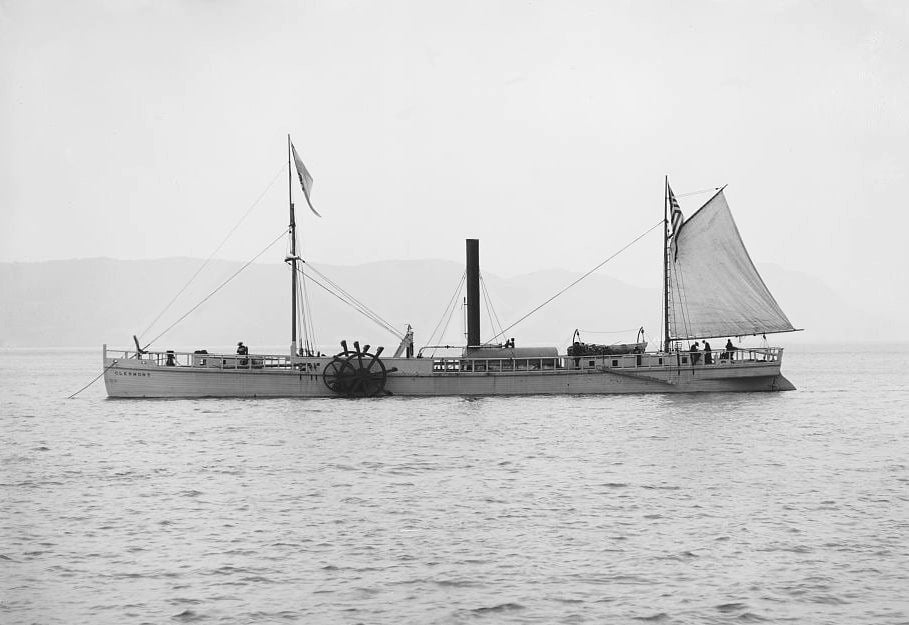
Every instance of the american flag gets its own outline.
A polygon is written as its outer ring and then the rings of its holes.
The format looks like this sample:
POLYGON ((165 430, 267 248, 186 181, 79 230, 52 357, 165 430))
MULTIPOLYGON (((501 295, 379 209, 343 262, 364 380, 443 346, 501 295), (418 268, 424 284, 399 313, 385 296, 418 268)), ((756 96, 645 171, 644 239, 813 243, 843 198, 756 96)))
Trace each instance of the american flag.
POLYGON ((684 218, 678 202, 673 193, 671 188, 667 184, 669 201, 671 209, 671 214, 670 219, 672 226, 671 236, 675 236, 678 232, 684 220, 684 218))

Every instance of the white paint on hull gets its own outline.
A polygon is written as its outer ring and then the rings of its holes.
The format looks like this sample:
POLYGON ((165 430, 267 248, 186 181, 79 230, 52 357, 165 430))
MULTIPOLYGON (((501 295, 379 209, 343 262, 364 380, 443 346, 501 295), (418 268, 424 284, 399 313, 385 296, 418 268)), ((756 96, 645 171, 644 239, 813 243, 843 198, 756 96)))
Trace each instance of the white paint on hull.
MULTIPOLYGON (((434 371, 432 359, 389 359, 382 360, 388 368, 398 370, 389 373, 385 389, 391 394, 402 396, 470 396, 560 394, 613 394, 770 391, 794 390, 793 385, 780 374, 780 361, 688 366, 645 367, 633 369, 558 369, 539 371, 484 372, 434 371)), ((321 371, 332 358, 309 358, 301 360, 303 370, 275 369, 224 369, 184 366, 162 366, 149 361, 105 359, 104 378, 108 396, 122 398, 261 397, 332 397, 336 395, 323 383, 321 371)))

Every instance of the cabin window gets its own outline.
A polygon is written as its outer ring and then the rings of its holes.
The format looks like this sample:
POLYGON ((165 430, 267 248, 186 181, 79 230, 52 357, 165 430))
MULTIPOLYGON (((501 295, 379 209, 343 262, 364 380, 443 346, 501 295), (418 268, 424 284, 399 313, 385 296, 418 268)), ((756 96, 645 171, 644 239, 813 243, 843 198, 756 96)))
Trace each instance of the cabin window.
POLYGON ((637 355, 636 358, 636 366, 640 367, 642 364, 642 357, 641 355, 637 355))
POLYGON ((590 367, 594 367, 595 365, 595 360, 589 360, 588 362, 588 366, 590 367))
POLYGON ((663 358, 659 358, 658 360, 658 364, 661 365, 663 365, 663 358))
POLYGON ((618 359, 613 359, 612 361, 612 365, 613 367, 617 367, 619 366, 619 362, 618 359))
POLYGON ((681 361, 683 364, 687 364, 688 363, 688 359, 687 357, 683 357, 682 356, 681 361))

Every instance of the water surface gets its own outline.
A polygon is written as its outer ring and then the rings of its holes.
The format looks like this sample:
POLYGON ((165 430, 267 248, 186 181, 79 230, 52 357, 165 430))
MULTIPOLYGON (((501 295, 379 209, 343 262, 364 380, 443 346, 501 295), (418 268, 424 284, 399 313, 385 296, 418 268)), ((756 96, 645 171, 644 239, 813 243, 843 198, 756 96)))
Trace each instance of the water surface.
POLYGON ((4 623, 500 623, 727 623, 732 622, 909 623, 909 358, 906 353, 792 348, 785 353, 784 372, 801 390, 789 393, 459 399, 303 400, 105 400, 100 382, 74 400, 64 399, 100 371, 100 353, 11 350, 0 351, 0 620, 4 623))

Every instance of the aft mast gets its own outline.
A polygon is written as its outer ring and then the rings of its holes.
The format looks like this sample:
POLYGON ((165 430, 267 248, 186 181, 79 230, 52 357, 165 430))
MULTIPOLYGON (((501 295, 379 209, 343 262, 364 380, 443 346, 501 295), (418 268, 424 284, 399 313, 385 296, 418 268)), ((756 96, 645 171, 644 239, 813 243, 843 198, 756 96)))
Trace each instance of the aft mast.
POLYGON ((663 267, 663 288, 664 300, 663 304, 664 314, 664 333, 663 352, 670 352, 669 300, 670 296, 670 277, 669 254, 669 194, 668 175, 665 176, 664 195, 664 228, 663 251, 664 258, 663 267))

